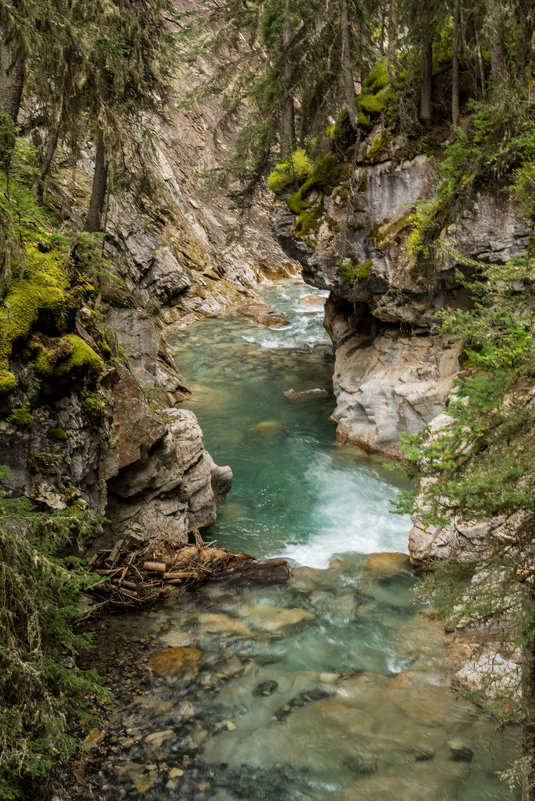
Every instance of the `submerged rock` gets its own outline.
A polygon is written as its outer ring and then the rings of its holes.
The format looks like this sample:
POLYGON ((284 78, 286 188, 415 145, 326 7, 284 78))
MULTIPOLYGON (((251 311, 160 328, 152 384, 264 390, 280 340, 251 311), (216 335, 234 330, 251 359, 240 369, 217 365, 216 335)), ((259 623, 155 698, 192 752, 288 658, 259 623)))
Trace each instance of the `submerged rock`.
POLYGON ((252 433, 256 433, 264 435, 269 435, 273 434, 278 433, 283 430, 283 425, 280 421, 274 420, 268 420, 260 422, 249 429, 252 433))
POLYGON ((242 307, 238 310, 242 315, 253 319, 260 324, 268 327, 277 328, 285 327, 290 324, 288 318, 282 313, 272 308, 265 304, 258 302, 254 302, 242 307))
POLYGON ((158 675, 162 676, 175 675, 179 676, 194 675, 198 672, 200 659, 202 655, 200 649, 189 647, 177 647, 160 650, 154 653, 149 657, 149 667, 158 675))
POLYGON ((283 393, 286 397, 294 399, 300 399, 304 398, 315 397, 328 396, 329 392, 325 389, 320 388, 316 388, 309 390, 301 391, 297 392, 292 387, 283 393))
POLYGON ((255 695, 262 696, 268 696, 272 694, 278 687, 278 683, 273 680, 269 680, 262 683, 257 686, 254 692, 255 695))
POLYGON ((450 759, 457 762, 471 762, 474 754, 473 750, 467 746, 459 739, 449 741, 449 746, 451 754, 450 759))
POLYGON ((411 563, 408 555, 397 552, 388 553, 379 553, 367 555, 364 565, 364 570, 368 573, 375 579, 379 581, 391 579, 403 572, 411 570, 411 563))
POLYGON ((258 630, 268 633, 280 631, 284 629, 291 628, 305 621, 313 620, 315 615, 301 608, 280 608, 265 604, 253 605, 255 606, 245 605, 238 610, 240 617, 246 618, 249 624, 258 630))
POLYGON ((251 630, 241 621, 223 614, 213 613, 202 613, 198 618, 201 631, 213 634, 227 634, 245 637, 251 637, 251 630))

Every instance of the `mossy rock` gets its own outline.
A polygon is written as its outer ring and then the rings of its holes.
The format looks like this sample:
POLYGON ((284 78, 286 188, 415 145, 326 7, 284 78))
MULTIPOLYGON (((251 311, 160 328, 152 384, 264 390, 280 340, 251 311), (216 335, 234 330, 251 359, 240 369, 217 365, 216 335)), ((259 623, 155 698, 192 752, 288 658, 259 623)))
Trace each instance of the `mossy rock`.
POLYGON ((56 465, 57 461, 56 457, 52 454, 47 452, 34 452, 30 451, 28 454, 27 461, 28 470, 33 473, 47 472, 56 465))
POLYGON ((68 435, 66 431, 62 428, 52 428, 48 429, 47 434, 47 438, 56 441, 60 442, 68 440, 68 435))
POLYGON ((305 211, 300 213, 297 219, 294 230, 294 235, 301 237, 305 237, 318 231, 321 225, 325 215, 325 210, 321 205, 305 211))
POLYGON ((100 423, 106 415, 107 411, 107 401, 97 393, 86 390, 81 395, 81 403, 83 411, 90 421, 96 424, 100 423))
POLYGON ((389 138, 386 134, 382 134, 375 139, 366 152, 365 159, 369 164, 377 164, 381 159, 381 157, 386 151, 390 142, 389 138))
POLYGON ((289 209, 295 214, 300 214, 307 209, 309 205, 306 201, 306 196, 315 189, 329 195, 338 183, 342 175, 344 168, 344 164, 332 153, 328 153, 315 163, 309 177, 297 192, 290 196, 286 201, 289 209))
POLYGON ((62 338, 47 340, 48 347, 42 346, 41 351, 34 362, 36 373, 42 379, 49 380, 67 377, 73 375, 85 375, 95 377, 104 369, 102 360, 89 345, 76 335, 69 334, 62 338))
POLYGON ((277 163, 269 177, 267 183, 268 188, 277 196, 283 195, 289 188, 298 186, 304 182, 309 176, 313 168, 313 164, 307 155, 305 150, 296 150, 287 160, 277 163))
POLYGON ((371 94, 361 94, 356 99, 357 108, 369 114, 379 114, 385 109, 386 103, 379 96, 371 94))
POLYGON ((402 233, 409 230, 411 226, 412 212, 410 211, 381 231, 379 226, 374 226, 371 232, 370 232, 378 247, 399 242, 400 237, 402 233))
POLYGON ((67 311, 67 294, 70 283, 65 268, 65 252, 57 248, 43 253, 35 243, 26 244, 25 253, 26 265, 23 278, 13 280, 3 302, 9 313, 0 319, 0 394, 7 394, 16 388, 16 379, 9 370, 9 359, 15 344, 26 341, 29 337, 33 327, 42 319, 52 320, 58 327, 64 324, 67 311))
POLYGON ((7 369, 0 368, 0 395, 6 396, 16 388, 17 382, 14 374, 7 369))
POLYGON ((381 90, 389 85, 390 81, 387 68, 387 61, 385 59, 374 66, 367 75, 362 84, 362 89, 363 93, 377 94, 381 90))
POLYGON ((13 410, 7 418, 9 422, 17 427, 22 428, 26 427, 32 424, 34 420, 34 418, 30 411, 29 406, 26 404, 13 410))
POLYGON ((351 260, 342 260, 338 268, 337 273, 342 284, 350 284, 360 280, 366 280, 369 276, 373 268, 373 261, 369 259, 364 262, 358 262, 351 260))

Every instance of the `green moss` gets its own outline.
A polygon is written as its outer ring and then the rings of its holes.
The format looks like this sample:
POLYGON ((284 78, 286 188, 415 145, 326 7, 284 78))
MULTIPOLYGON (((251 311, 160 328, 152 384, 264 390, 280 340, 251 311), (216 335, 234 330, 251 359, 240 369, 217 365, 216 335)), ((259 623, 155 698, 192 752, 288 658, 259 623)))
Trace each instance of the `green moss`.
POLYGON ((18 408, 14 409, 8 417, 8 421, 14 425, 21 428, 26 427, 32 424, 34 420, 33 416, 30 412, 28 403, 18 408))
POLYGON ((369 117, 365 113, 362 109, 359 109, 357 117, 357 121, 358 125, 362 127, 367 128, 371 126, 371 122, 369 117))
POLYGON ((310 204, 302 199, 300 190, 286 199, 286 203, 290 211, 296 215, 299 215, 303 211, 308 208, 310 204))
POLYGON ((375 139, 368 149, 366 153, 365 159, 368 163, 373 164, 377 163, 385 152, 389 144, 389 139, 386 134, 383 133, 375 139))
POLYGON ((338 275, 342 284, 349 284, 359 280, 364 280, 368 278, 373 268, 373 261, 370 259, 364 262, 356 262, 352 260, 341 260, 337 272, 338 275))
POLYGON ((376 243, 380 247, 389 243, 396 243, 399 239, 401 232, 410 230, 412 217, 412 213, 410 211, 388 226, 382 233, 379 226, 375 226, 372 230, 372 235, 376 243))
POLYGON ((17 384, 15 376, 9 370, 4 368, 0 368, 0 395, 6 395, 13 391, 17 384))
POLYGON ((294 230, 294 235, 301 237, 306 237, 309 233, 318 231, 325 214, 325 208, 318 206, 313 208, 309 211, 307 210, 300 213, 297 219, 294 230))
POLYGON ((316 206, 311 209, 303 211, 298 218, 294 230, 294 234, 300 237, 304 237, 307 244, 312 244, 309 234, 316 234, 323 223, 327 223, 330 231, 336 234, 339 230, 339 226, 333 218, 327 215, 323 206, 316 206))
POLYGON ((76 515, 85 510, 86 505, 83 501, 78 499, 71 502, 67 507, 67 512, 72 515, 76 515))
POLYGON ((386 59, 373 66, 368 75, 363 81, 362 88, 363 93, 371 93, 375 94, 386 87, 387 87, 390 81, 387 68, 387 62, 386 59))
POLYGON ((34 362, 36 373, 40 378, 47 379, 61 378, 76 374, 81 375, 96 376, 102 371, 103 365, 101 358, 96 354, 94 350, 75 334, 69 334, 64 337, 49 340, 50 346, 43 347, 34 362))
POLYGON ((5 394, 15 388, 16 382, 9 370, 9 359, 15 342, 27 340, 40 315, 51 318, 60 326, 66 314, 66 294, 69 287, 69 281, 65 268, 65 252, 56 246, 43 254, 35 243, 28 243, 25 249, 25 268, 23 272, 24 277, 13 280, 4 301, 7 312, 0 320, 0 393, 5 394))
POLYGON ((47 437, 52 440, 59 441, 65 441, 69 438, 65 430, 61 428, 50 428, 47 432, 47 437))
POLYGON ((305 150, 298 150, 293 153, 288 160, 280 162, 274 168, 268 179, 267 186, 276 196, 281 196, 289 189, 302 183, 309 177, 313 166, 311 161, 307 155, 305 150))
POLYGON ((29 451, 27 459, 27 465, 30 472, 37 473, 44 471, 55 465, 57 461, 56 458, 53 454, 46 452, 35 452, 29 451))
POLYGON ((103 398, 96 392, 85 391, 81 393, 81 403, 83 411, 91 422, 98 423, 106 416, 107 410, 107 404, 104 398, 103 398))
POLYGON ((379 114, 385 109, 386 103, 379 96, 371 94, 361 94, 356 99, 357 108, 366 112, 369 114, 379 114))
POLYGON ((344 164, 340 162, 334 154, 328 153, 315 163, 309 177, 296 193, 287 198, 286 202, 289 208, 294 214, 298 215, 305 211, 309 205, 305 200, 308 194, 316 189, 326 194, 330 194, 339 181, 344 169, 344 164))

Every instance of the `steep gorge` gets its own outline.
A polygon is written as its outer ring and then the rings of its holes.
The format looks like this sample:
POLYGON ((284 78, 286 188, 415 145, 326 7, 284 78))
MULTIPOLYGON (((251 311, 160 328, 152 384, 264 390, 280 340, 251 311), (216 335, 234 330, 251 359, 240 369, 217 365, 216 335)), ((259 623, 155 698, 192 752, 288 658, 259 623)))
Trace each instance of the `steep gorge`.
POLYGON ((456 221, 446 224, 438 237, 442 246, 422 274, 407 241, 416 204, 433 197, 437 186, 435 157, 421 153, 411 158, 405 156, 410 149, 407 137, 388 138, 380 126, 363 140, 346 171, 346 180, 325 193, 316 190, 308 196, 306 215, 316 220, 303 234, 293 213, 280 201, 271 220, 274 234, 287 254, 301 263, 306 282, 329 291, 325 325, 335 347, 334 389, 338 404, 332 416, 337 425, 337 440, 357 445, 369 453, 397 457, 401 432, 416 433, 444 411, 454 378, 458 374, 461 343, 436 332, 436 312, 448 306, 461 307, 467 303, 467 294, 457 278, 457 269, 471 275, 475 261, 504 264, 525 251, 531 233, 514 204, 494 191, 480 192, 458 214, 456 221))

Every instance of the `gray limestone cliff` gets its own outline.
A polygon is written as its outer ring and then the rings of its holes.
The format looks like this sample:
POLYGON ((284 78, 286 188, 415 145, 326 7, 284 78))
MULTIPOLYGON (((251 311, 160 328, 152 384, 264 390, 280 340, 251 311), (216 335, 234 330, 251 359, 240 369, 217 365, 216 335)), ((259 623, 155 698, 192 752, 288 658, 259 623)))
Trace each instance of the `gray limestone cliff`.
POLYGON ((301 263, 306 282, 331 292, 326 307, 325 326, 335 346, 334 390, 338 402, 332 416, 337 425, 337 440, 361 446, 366 452, 395 457, 399 452, 400 432, 417 433, 446 408, 448 393, 459 368, 460 343, 435 332, 435 312, 448 305, 461 306, 466 302, 465 292, 457 277, 458 262, 473 259, 502 263, 524 250, 529 233, 513 205, 490 193, 480 193, 453 223, 440 233, 441 246, 428 273, 423 275, 406 245, 409 229, 409 217, 418 201, 432 197, 436 184, 435 158, 422 154, 403 159, 399 154, 408 151, 406 139, 393 141, 370 162, 366 155, 383 132, 377 130, 361 144, 353 163, 346 168, 345 181, 327 193, 315 190, 307 196, 308 208, 297 221, 284 202, 277 203, 272 216, 272 230, 287 254, 301 263))

